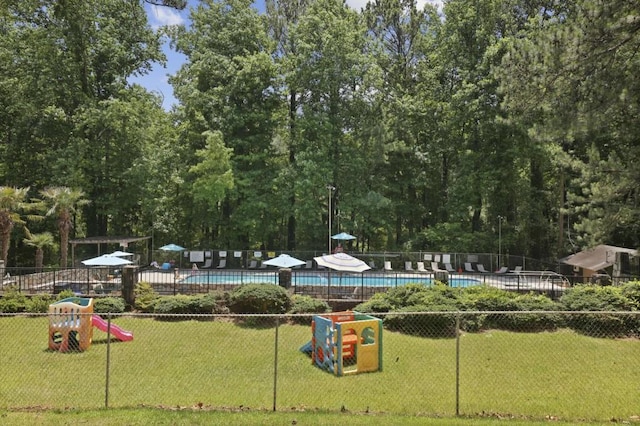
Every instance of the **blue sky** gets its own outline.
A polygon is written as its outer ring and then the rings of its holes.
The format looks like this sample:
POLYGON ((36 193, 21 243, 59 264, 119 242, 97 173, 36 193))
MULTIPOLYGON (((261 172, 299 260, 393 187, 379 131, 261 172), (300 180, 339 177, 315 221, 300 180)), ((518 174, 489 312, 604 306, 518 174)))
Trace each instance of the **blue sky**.
MULTIPOLYGON (((159 64, 155 64, 151 72, 144 76, 138 77, 133 77, 128 80, 132 83, 137 83, 143 86, 148 90, 159 94, 163 99, 163 106, 167 111, 178 101, 174 98, 172 88, 168 81, 168 75, 173 75, 178 71, 187 58, 171 49, 166 42, 163 49, 167 59, 166 68, 159 64)), ((150 25, 154 28, 166 25, 189 25, 189 7, 182 11, 178 11, 172 8, 155 6, 145 3, 145 7, 149 20, 150 25)), ((346 0, 347 4, 358 11, 365 6, 368 0, 346 0)), ((444 0, 418 0, 418 7, 422 7, 426 3, 431 3, 441 7, 444 0)), ((264 11, 264 0, 257 0, 254 4, 259 11, 264 11)), ((188 4, 197 4, 197 1, 190 0, 188 4)))

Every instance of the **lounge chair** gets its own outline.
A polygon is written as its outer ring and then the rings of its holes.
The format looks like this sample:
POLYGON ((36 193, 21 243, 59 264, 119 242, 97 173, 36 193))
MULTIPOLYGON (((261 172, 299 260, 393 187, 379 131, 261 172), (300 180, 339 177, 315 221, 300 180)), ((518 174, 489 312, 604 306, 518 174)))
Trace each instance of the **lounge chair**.
POLYGON ((249 265, 248 268, 249 269, 255 269, 257 266, 257 260, 251 260, 249 265))
POLYGON ((415 272, 415 271, 412 266, 412 262, 410 261, 405 261, 405 271, 410 272, 415 272))
POLYGON ((453 273, 458 272, 452 267, 451 263, 445 263, 445 270, 448 272, 453 273))
POLYGON ((470 262, 466 262, 465 264, 464 262, 465 272, 476 272, 476 270, 474 270, 471 263, 470 262))
POLYGON ((313 260, 307 260, 305 265, 305 269, 312 269, 313 267, 313 260))
POLYGON ((503 274, 507 272, 508 272, 508 267, 502 267, 494 273, 499 274, 503 274))
POLYGON ((226 268, 226 259, 222 258, 224 259, 220 259, 219 266, 218 264, 217 269, 221 269, 226 268))
POLYGON ((210 259, 206 259, 205 262, 201 268, 202 269, 207 269, 212 267, 212 259, 208 258, 210 259))
POLYGON ((390 261, 385 261, 384 264, 384 271, 389 271, 387 272, 393 271, 392 266, 390 261))
POLYGON ((417 272, 423 272, 421 273, 429 272, 426 268, 425 270, 424 262, 417 262, 417 272))
POLYGON ((522 266, 516 266, 512 272, 514 273, 518 273, 518 274, 522 272, 522 266))
POLYGON ((488 273, 491 272, 485 269, 483 264, 478 263, 476 266, 477 270, 482 273, 488 273))
POLYGON ((375 261, 371 260, 368 264, 371 269, 374 270, 376 269, 375 261))
POLYGON ((261 264, 259 269, 266 269, 268 265, 265 264, 264 261, 261 261, 261 264))
POLYGON ((434 261, 435 262, 431 262, 431 267, 434 272, 443 272, 446 270, 444 270, 439 267, 439 263, 434 261))

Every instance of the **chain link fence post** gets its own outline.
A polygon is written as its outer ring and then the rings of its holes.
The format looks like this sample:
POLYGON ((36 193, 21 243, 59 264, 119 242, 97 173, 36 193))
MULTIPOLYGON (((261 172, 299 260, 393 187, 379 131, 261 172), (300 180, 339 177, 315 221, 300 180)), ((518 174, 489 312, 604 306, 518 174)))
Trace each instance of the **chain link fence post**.
POLYGON ((278 368, 278 353, 279 335, 278 337, 279 331, 279 316, 276 316, 275 321, 276 321, 275 325, 274 354, 274 367, 273 390, 273 411, 276 412, 277 400, 277 390, 278 368))
POLYGON ((455 384, 455 415, 459 417, 460 397, 460 335, 461 334, 460 327, 460 318, 461 314, 459 311, 456 315, 456 322, 455 326, 456 330, 456 368, 455 377, 456 375, 455 384))
POLYGON ((107 354, 106 352, 105 379, 105 408, 109 408, 109 396, 110 374, 110 357, 111 351, 110 353, 111 339, 110 340, 111 332, 111 313, 108 313, 107 322, 107 343, 106 348, 107 354))

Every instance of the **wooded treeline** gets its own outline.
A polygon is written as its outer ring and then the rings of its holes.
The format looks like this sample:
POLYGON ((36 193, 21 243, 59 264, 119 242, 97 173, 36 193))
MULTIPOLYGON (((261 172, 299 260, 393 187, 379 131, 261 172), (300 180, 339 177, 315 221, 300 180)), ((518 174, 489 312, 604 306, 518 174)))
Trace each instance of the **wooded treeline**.
MULTIPOLYGON (((150 28, 142 0, 1 0, 0 17, 0 186, 26 190, 33 198, 49 187, 79 190, 87 202, 74 211, 72 232, 75 236, 154 235, 156 240, 196 247, 240 249, 321 249, 326 247, 330 213, 334 232, 346 231, 358 236, 356 250, 422 250, 464 252, 497 252, 500 232, 502 252, 549 260, 600 243, 636 248, 640 245, 640 54, 640 6, 629 0, 448 0, 440 12, 430 5, 418 10, 415 0, 379 0, 356 12, 339 0, 266 0, 266 13, 258 13, 250 0, 192 1, 191 27, 150 28), (127 81, 165 59, 160 46, 167 41, 189 59, 171 81, 179 105, 165 112, 159 96, 127 81)), ((24 241, 27 230, 17 225, 12 230, 9 264, 31 264, 34 256, 24 241)), ((24 217, 16 205, 0 199, 0 232, 11 213, 24 217)), ((31 232, 57 231, 58 224, 48 220, 24 221, 31 232)), ((184 7, 184 2, 171 0, 166 7, 184 7)))

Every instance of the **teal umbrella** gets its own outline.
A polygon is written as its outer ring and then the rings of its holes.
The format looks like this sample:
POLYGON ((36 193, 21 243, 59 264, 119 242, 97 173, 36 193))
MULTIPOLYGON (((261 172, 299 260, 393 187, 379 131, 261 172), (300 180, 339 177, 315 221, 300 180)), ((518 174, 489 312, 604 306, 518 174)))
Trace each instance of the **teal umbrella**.
POLYGON ((350 234, 343 232, 341 232, 341 233, 333 235, 331 238, 335 240, 351 240, 356 239, 356 237, 350 234))
POLYGON ((172 244, 165 245, 159 248, 160 250, 167 251, 182 251, 186 250, 185 248, 175 244, 171 243, 172 244))

